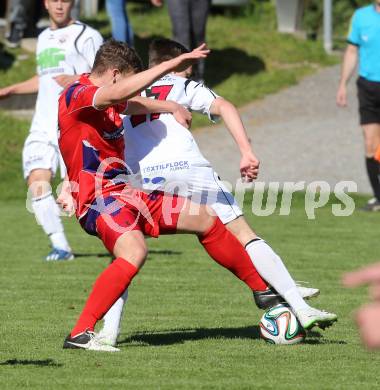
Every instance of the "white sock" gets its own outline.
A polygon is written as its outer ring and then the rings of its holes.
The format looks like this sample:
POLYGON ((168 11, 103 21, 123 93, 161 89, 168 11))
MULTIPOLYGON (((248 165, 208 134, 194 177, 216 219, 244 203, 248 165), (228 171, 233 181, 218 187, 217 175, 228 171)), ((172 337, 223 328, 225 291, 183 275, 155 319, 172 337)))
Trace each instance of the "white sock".
POLYGON ((53 233, 49 235, 50 240, 53 247, 55 248, 62 249, 66 251, 71 251, 71 249, 69 245, 65 235, 63 231, 61 232, 53 233))
POLYGON ((128 298, 128 288, 122 295, 114 304, 104 316, 103 318, 104 322, 103 326, 102 331, 103 332, 117 336, 121 327, 121 322, 123 313, 123 309, 126 302, 128 298))
POLYGON ((71 250, 69 245, 65 236, 63 226, 59 214, 59 209, 51 192, 49 192, 40 197, 32 198, 32 206, 37 222, 41 225, 43 230, 49 237, 53 247, 64 250, 69 251, 71 250))
POLYGON ((259 274, 285 299, 295 312, 296 311, 309 307, 298 292, 298 288, 281 259, 264 240, 260 239, 252 241, 246 245, 246 249, 251 259, 259 274))

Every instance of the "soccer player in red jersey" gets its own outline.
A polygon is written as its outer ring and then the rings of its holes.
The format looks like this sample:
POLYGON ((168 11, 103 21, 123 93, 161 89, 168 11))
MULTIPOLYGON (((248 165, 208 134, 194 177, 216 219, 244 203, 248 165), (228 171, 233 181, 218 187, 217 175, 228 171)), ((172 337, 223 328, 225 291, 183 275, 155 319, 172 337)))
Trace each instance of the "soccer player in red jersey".
POLYGON ((107 248, 115 256, 115 260, 102 272, 96 281, 78 321, 64 342, 64 348, 77 348, 93 350, 114 351, 119 349, 97 342, 94 331, 95 325, 126 289, 144 263, 147 253, 144 235, 156 237, 160 234, 192 233, 197 235, 200 242, 212 258, 233 273, 253 290, 260 291, 266 290, 267 284, 258 274, 246 252, 239 242, 205 206, 194 204, 186 199, 155 192, 148 194, 132 188, 126 181, 128 169, 124 162, 124 148, 123 127, 120 114, 127 112, 132 114, 147 113, 141 102, 131 101, 128 105, 128 100, 166 73, 185 69, 195 61, 208 55, 209 51, 202 45, 191 52, 162 63, 146 71, 135 74, 140 70, 141 62, 135 51, 123 43, 111 40, 102 45, 96 56, 91 74, 81 76, 80 80, 67 88, 60 98, 58 119, 60 135, 59 146, 66 165, 72 192, 76 205, 76 215, 85 232, 98 236, 107 248))
MULTIPOLYGON (((123 120, 125 130, 124 139, 128 148, 125 158, 128 167, 137 174, 133 185, 146 191, 159 190, 191 198, 195 202, 207 204, 212 208, 223 223, 243 245, 257 270, 271 287, 264 291, 254 291, 254 299, 259 309, 266 309, 273 304, 273 295, 277 294, 283 297, 283 301, 289 305, 303 327, 310 328, 316 324, 323 327, 333 319, 336 315, 310 307, 304 300, 319 294, 319 290, 301 286, 297 286, 279 255, 251 229, 236 201, 213 169, 210 163, 201 152, 190 131, 175 120, 170 113, 152 115, 126 116, 123 120)), ((237 110, 234 106, 201 83, 187 79, 192 69, 188 69, 183 72, 167 74, 143 91, 141 95, 156 100, 170 100, 181 104, 192 112, 196 112, 208 115, 211 120, 220 115, 238 145, 241 155, 240 172, 246 181, 253 181, 257 176, 258 160, 254 154, 243 123, 237 110)), ((104 325, 96 337, 106 344, 116 345, 121 323, 123 308, 128 296, 127 290, 104 317, 104 325)), ((177 42, 166 39, 159 39, 151 42, 149 49, 149 67, 188 52, 186 48, 177 42)))

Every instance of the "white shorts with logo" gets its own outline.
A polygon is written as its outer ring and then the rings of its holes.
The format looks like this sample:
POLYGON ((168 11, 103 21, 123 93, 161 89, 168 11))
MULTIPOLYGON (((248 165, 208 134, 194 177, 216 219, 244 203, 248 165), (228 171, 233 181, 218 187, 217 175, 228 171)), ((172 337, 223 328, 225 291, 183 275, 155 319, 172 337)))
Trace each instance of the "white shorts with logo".
POLYGON ((212 208, 223 223, 226 224, 243 215, 242 211, 236 202, 234 197, 211 166, 198 166, 185 159, 180 160, 178 159, 152 164, 145 164, 140 161, 140 175, 136 175, 130 182, 134 185, 149 191, 156 190, 160 190, 169 193, 174 193, 191 199, 194 203, 201 204, 206 204, 212 208))
POLYGON ((22 154, 24 179, 27 179, 32 171, 36 169, 44 169, 51 170, 54 177, 59 166, 60 168, 61 178, 64 178, 66 174, 66 169, 59 150, 58 146, 51 143, 45 133, 31 132, 25 140, 24 146, 22 154))

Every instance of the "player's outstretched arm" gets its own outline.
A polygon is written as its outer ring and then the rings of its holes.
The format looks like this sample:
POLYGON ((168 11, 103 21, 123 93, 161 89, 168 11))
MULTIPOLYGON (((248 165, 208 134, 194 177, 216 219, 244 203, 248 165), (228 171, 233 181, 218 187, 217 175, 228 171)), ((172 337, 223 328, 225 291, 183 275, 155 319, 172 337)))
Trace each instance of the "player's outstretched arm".
POLYGON ((257 178, 259 166, 259 161, 252 151, 252 147, 239 113, 235 106, 230 102, 224 98, 218 97, 213 102, 210 109, 210 114, 220 116, 223 120, 227 128, 237 144, 241 153, 240 170, 241 174, 246 180, 251 181, 257 178))
POLYGON ((8 97, 15 94, 26 94, 38 92, 39 83, 39 79, 37 75, 36 75, 31 78, 25 81, 8 86, 0 89, 0 99, 8 97))
POLYGON ((345 52, 342 64, 341 71, 341 75, 339 84, 336 96, 336 102, 338 106, 343 107, 347 106, 347 95, 346 86, 352 75, 356 67, 358 60, 358 50, 357 46, 350 44, 349 43, 345 52))
POLYGON ((164 75, 171 72, 180 72, 187 68, 201 58, 206 58, 210 51, 207 49, 206 44, 202 44, 202 45, 192 51, 193 52, 183 54, 173 59, 161 63, 147 70, 118 81, 114 84, 105 86, 97 92, 94 103, 99 108, 105 108, 115 104, 124 102, 140 93, 144 89, 160 78, 164 75))

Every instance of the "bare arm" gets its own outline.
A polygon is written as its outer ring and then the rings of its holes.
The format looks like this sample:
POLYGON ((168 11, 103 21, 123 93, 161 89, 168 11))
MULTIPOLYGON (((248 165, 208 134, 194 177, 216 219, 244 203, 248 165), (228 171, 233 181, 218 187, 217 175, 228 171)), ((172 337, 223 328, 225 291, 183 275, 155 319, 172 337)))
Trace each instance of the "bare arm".
POLYGON ((259 161, 252 151, 252 147, 239 113, 234 105, 228 101, 218 96, 213 102, 210 110, 211 114, 220 116, 223 120, 228 130, 234 139, 239 148, 241 155, 240 167, 241 175, 245 178, 250 181, 256 178, 258 174, 259 161))
POLYGON ((343 107, 347 105, 347 95, 346 86, 348 82, 352 76, 357 65, 358 59, 358 47, 349 43, 345 52, 342 64, 341 72, 341 76, 337 93, 336 99, 337 105, 343 107))
POLYGON ((0 99, 3 98, 10 96, 14 94, 26 94, 38 92, 39 83, 39 79, 38 75, 36 75, 31 78, 25 81, 8 86, 0 89, 0 99))
POLYGON ((114 84, 105 86, 99 89, 95 97, 95 105, 99 108, 105 108, 115 104, 124 102, 136 95, 155 81, 164 75, 173 71, 181 71, 185 69, 198 59, 207 57, 209 50, 207 49, 205 44, 201 45, 201 46, 189 53, 184 54, 168 61, 163 62, 160 64, 147 70, 121 80, 114 84))
POLYGON ((181 105, 173 101, 165 101, 141 97, 142 96, 137 96, 133 98, 128 100, 128 107, 126 113, 130 115, 134 115, 154 113, 172 113, 176 120, 184 127, 189 128, 191 124, 192 117, 190 112, 185 108, 181 105))
POLYGON ((240 115, 234 105, 228 101, 218 96, 214 101, 211 106, 210 112, 214 115, 220 116, 223 120, 227 128, 231 134, 238 146, 241 154, 243 154, 248 151, 251 151, 251 146, 245 129, 240 117, 240 115))

